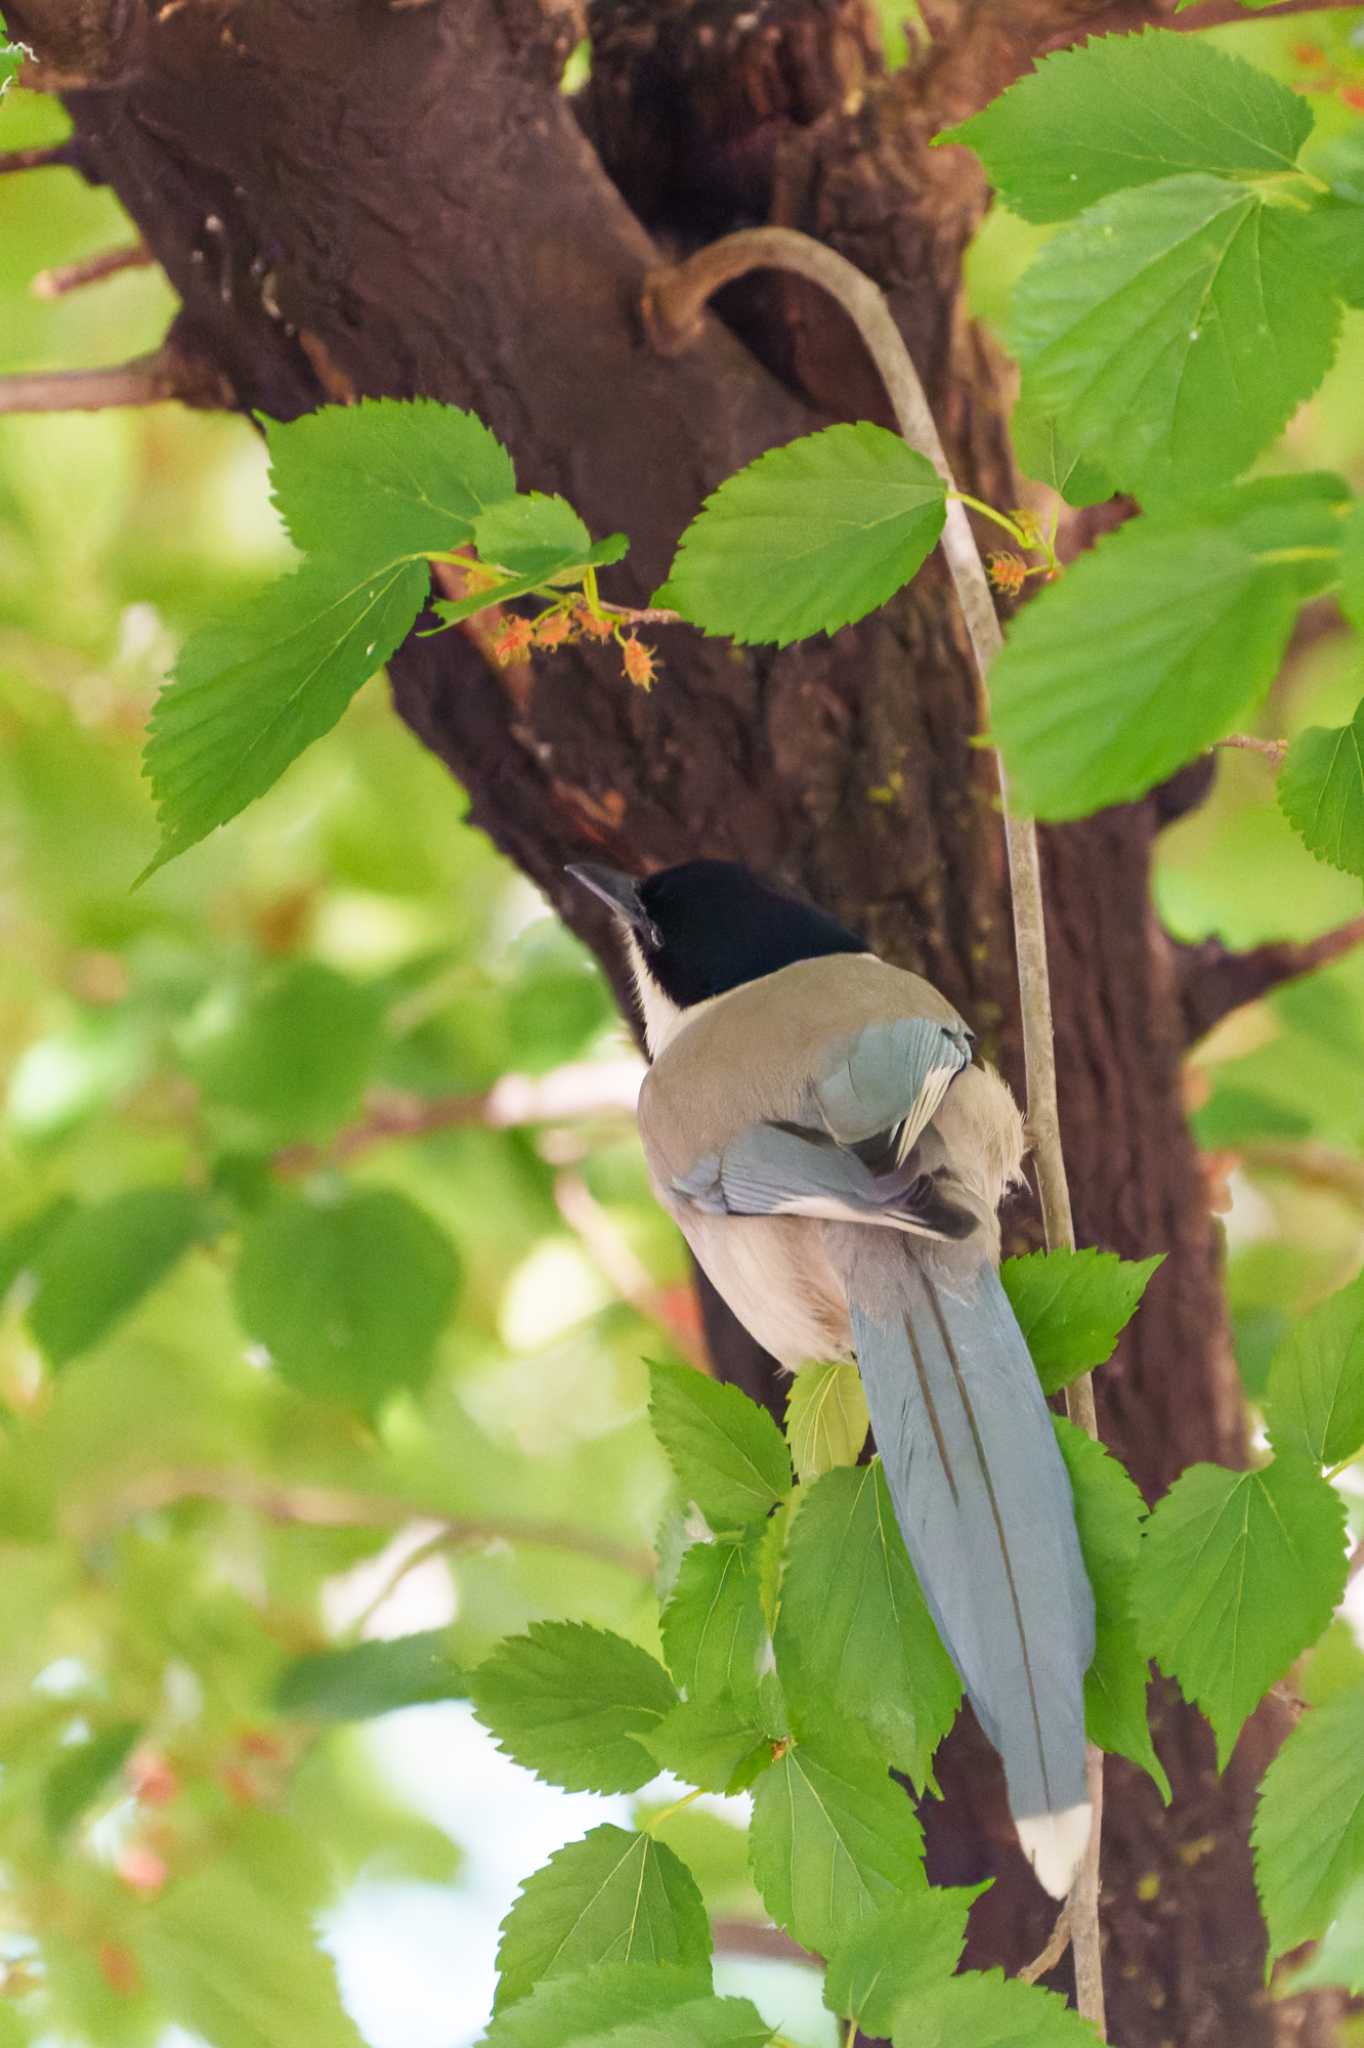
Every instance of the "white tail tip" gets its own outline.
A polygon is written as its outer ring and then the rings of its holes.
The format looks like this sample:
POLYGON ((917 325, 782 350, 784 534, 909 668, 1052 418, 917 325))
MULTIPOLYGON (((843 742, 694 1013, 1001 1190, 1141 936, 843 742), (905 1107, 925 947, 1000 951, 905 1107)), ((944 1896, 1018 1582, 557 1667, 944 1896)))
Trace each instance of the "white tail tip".
POLYGON ((1016 1827, 1020 1843, 1039 1881, 1052 1896, 1062 1900, 1068 1895, 1089 1842, 1093 1809, 1087 1801, 1065 1810, 1016 1820, 1016 1827))

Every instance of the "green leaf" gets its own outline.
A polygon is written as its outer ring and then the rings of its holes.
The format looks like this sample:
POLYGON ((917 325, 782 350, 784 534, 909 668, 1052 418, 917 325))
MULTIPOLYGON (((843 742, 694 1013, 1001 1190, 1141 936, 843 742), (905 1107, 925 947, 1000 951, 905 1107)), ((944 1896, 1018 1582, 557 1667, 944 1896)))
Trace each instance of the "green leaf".
POLYGON ((1097 462, 1082 456, 1068 444, 1057 427, 1057 420, 1020 396, 1013 409, 1010 426, 1016 459, 1024 474, 1051 487, 1072 506, 1078 508, 1104 502, 1115 493, 1111 480, 1097 462))
POLYGON ((1081 1373, 1101 1365, 1111 1357, 1121 1331, 1132 1316, 1164 1254, 1129 1262, 1109 1253, 1087 1248, 1036 1253, 1004 1260, 1000 1275, 1047 1394, 1056 1392, 1081 1373))
POLYGON ((1264 204, 1256 192, 1215 177, 1195 174, 1112 195, 1051 239, 1019 283, 1011 305, 1010 341, 1023 369, 1023 393, 1029 405, 1054 418, 1066 442, 1103 465, 1119 487, 1141 495, 1205 488, 1241 472, 1279 432, 1296 406, 1313 393, 1332 361, 1339 322, 1338 304, 1309 254, 1300 213, 1264 204))
POLYGON ((1268 687, 1278 669, 1300 602, 1330 579, 1341 531, 1334 507, 1335 480, 1299 476, 1235 486, 1174 513, 1135 518, 1083 555, 1014 619, 991 676, 994 735, 1003 753, 1018 808, 1048 819, 1073 818, 1140 795, 1229 729, 1268 687))
POLYGON ((717 1793, 736 1793, 746 1788, 771 1760, 772 1743, 761 1727, 751 1706, 724 1695, 713 1699, 684 1700, 670 1711, 655 1728, 642 1732, 639 1738, 661 1766, 695 1787, 717 1793))
POLYGON ((0 1308, 4 1303, 20 1277, 33 1276, 37 1259, 43 1247, 77 1211, 78 1204, 71 1194, 59 1194, 14 1225, 0 1237, 0 1308))
POLYGON ((212 1237, 215 1227, 212 1210, 200 1196, 180 1187, 132 1188, 70 1212, 41 1240, 30 1267, 33 1290, 27 1311, 28 1326, 53 1366, 64 1365, 101 1340, 170 1270, 191 1247, 212 1237))
POLYGON ((801 1730, 862 1722, 880 1750, 921 1789, 929 1781, 934 1750, 956 1717, 961 1684, 941 1644, 905 1550, 879 1458, 866 1467, 834 1469, 811 1486, 793 1520, 775 1639, 778 1668, 796 1724, 801 1730))
POLYGON ((442 1700, 468 1698, 469 1679, 448 1657, 446 1630, 430 1630, 387 1640, 366 1641, 349 1647, 306 1655, 286 1666, 275 1686, 274 1703, 279 1713, 322 1722, 346 1722, 379 1716, 400 1708, 442 1700))
POLYGON ((263 1126, 262 1143, 268 1146, 293 1141, 322 1143, 358 1111, 364 1089, 374 1074, 385 1034, 382 991, 362 985, 317 961, 293 959, 268 969, 251 983, 214 987, 180 1032, 178 1048, 187 1071, 209 1100, 246 1112, 263 1126))
POLYGON ((859 1372, 854 1363, 825 1363, 806 1366, 791 1381, 784 1426, 796 1472, 802 1481, 813 1480, 835 1467, 856 1464, 871 1425, 859 1372))
POLYGON ((1292 169, 1314 122, 1303 98, 1247 62, 1184 36, 1153 28, 1140 35, 1099 37, 1049 56, 979 113, 934 138, 936 143, 963 143, 980 156, 996 192, 1013 211, 1033 222, 1053 221, 1075 215, 1110 193, 1195 171, 1244 177, 1273 176, 1292 169))
POLYGON ((25 56, 25 51, 21 46, 0 40, 0 99, 2 99, 9 86, 17 77, 25 56))
POLYGON ((525 1635, 505 1640, 473 1673, 470 1687, 478 1719, 495 1737, 501 1751, 538 1776, 571 1791, 623 1792, 635 1790, 657 1774, 657 1763, 637 1737, 654 1730, 677 1703, 677 1692, 662 1667, 641 1648, 608 1631, 577 1623, 549 1622, 534 1624, 525 1635))
POLYGON ((1002 1971, 964 1973, 925 1988, 892 2035, 893 2048, 974 2048, 1097 2048, 1099 2036, 1058 1994, 1004 1975, 1002 1971))
POLYGON ((1356 628, 1364 633, 1364 498, 1355 503, 1345 523, 1342 533, 1341 575, 1342 579, 1341 606, 1347 617, 1356 628))
POLYGON ((1279 805, 1316 859, 1364 880, 1364 699, 1347 726, 1307 728, 1293 740, 1276 780, 1279 805))
POLYGON ((688 1498, 697 1504, 714 1530, 736 1529, 763 1517, 787 1495, 792 1484, 791 1462, 781 1432, 769 1414, 735 1387, 714 1381, 692 1367, 650 1362, 650 1414, 654 1431, 688 1498))
POLYGON ((140 1722, 120 1719, 87 1740, 64 1750, 47 1774, 42 1791, 43 1818, 49 1834, 55 1837, 65 1834, 100 1795, 126 1762, 142 1732, 140 1722))
POLYGON ((274 499, 293 540, 302 550, 345 556, 351 563, 376 568, 406 554, 446 550, 472 539, 475 521, 487 507, 509 497, 517 487, 510 455, 475 415, 431 400, 370 399, 351 406, 322 407, 289 423, 264 421, 274 499))
POLYGON ((862 422, 834 426, 769 451, 720 485, 681 537, 668 581, 652 602, 673 607, 708 633, 726 635, 741 643, 774 642, 782 646, 821 631, 830 634, 880 606, 915 575, 939 537, 945 514, 945 487, 928 461, 882 427, 862 422))
POLYGON ((497 1958, 499 1981, 495 2004, 500 2011, 528 1994, 543 1979, 574 1974, 599 1963, 677 1964, 695 1973, 694 1992, 701 1996, 710 1990, 711 1930, 701 1895, 688 1869, 672 1851, 646 1834, 604 1824, 558 1851, 526 1881, 502 1924, 497 1958))
POLYGON ((624 536, 617 533, 594 545, 581 518, 563 497, 526 492, 499 502, 480 514, 474 525, 474 539, 481 561, 500 566, 516 577, 533 577, 537 583, 567 569, 608 564, 620 560, 629 547, 624 536))
POLYGON ((280 1895, 278 1886, 263 1884, 257 1869, 219 1857, 202 1870, 177 1879, 138 1921, 138 1953, 150 1986, 167 2014, 197 2038, 238 2048, 363 2048, 361 2036, 342 2005, 331 1958, 320 1951, 307 1907, 280 1895))
POLYGON ((766 2048, 773 2034, 748 2000, 696 1996, 694 1973, 674 1965, 610 1964, 544 1982, 516 2003, 497 2012, 481 2048, 766 2048))
POLYGON ((1342 1986, 1354 1995, 1364 1992, 1364 1878, 1356 1880, 1341 1897, 1333 1917, 1304 1967, 1296 1972, 1284 1988, 1290 1996, 1310 1987, 1342 1986))
POLYGON ((436 1344, 453 1310, 461 1272, 454 1246, 442 1228, 408 1198, 392 1190, 328 1184, 301 1193, 281 1192, 248 1222, 234 1284, 234 1300, 246 1334, 265 1347, 277 1372, 300 1392, 374 1412, 397 1390, 423 1386, 433 1366, 436 1344))
POLYGON ((1314 259, 1324 282, 1346 305, 1357 309, 1364 306, 1364 204, 1329 194, 1318 197, 1310 212, 1303 217, 1298 231, 1305 251, 1314 259))
POLYGON ((676 1585, 661 1614, 661 1633, 669 1670, 690 1698, 715 1702, 727 1697, 759 1719, 759 1677, 768 1656, 769 1637, 761 1603, 759 1547, 762 1533, 756 1530, 743 1536, 690 1545, 683 1555, 676 1585))
POLYGON ((1149 1667, 1132 1615, 1133 1584, 1139 1558, 1141 1526, 1146 1516, 1145 1501, 1120 1462, 1081 1430, 1056 1416, 1053 1423, 1072 1485, 1079 1538, 1096 1605, 1096 1648, 1085 1681, 1086 1726, 1090 1739, 1107 1752, 1124 1755, 1149 1774, 1168 1806, 1172 1788, 1152 1744, 1147 1706, 1149 1667))
POLYGON ((988 1887, 984 1884, 969 1888, 926 1887, 912 1890, 862 1921, 830 1952, 824 1988, 824 2004, 836 2014, 857 2019, 861 2033, 887 2036, 908 2005, 955 1971, 965 1944, 967 1914, 972 1903, 988 1887))
POLYGON ((1318 1465, 1335 1466, 1364 1447, 1364 1277, 1364 1273, 1298 1320, 1272 1360, 1265 1403, 1270 1440, 1277 1452, 1299 1451, 1318 1465))
POLYGON ((151 715, 143 765, 157 805, 162 842, 140 880, 193 845, 267 791, 306 747, 333 727, 358 689, 400 645, 427 598, 430 572, 425 561, 391 561, 378 568, 337 555, 309 557, 294 573, 269 587, 233 618, 204 627, 190 638, 151 715))
POLYGON ((417 637, 434 637, 436 632, 459 623, 495 605, 503 604, 530 592, 545 580, 540 574, 530 574, 501 581, 486 589, 475 591, 459 600, 437 600, 429 607, 443 623, 441 628, 427 630, 417 637))
POLYGON ((1345 1586, 1344 1509, 1339 1497, 1307 1460, 1282 1453, 1265 1468, 1240 1473, 1202 1462, 1187 1469, 1155 1509, 1148 1527, 1132 1592, 1140 1644, 1206 1713, 1217 1737, 1218 1765, 1223 1768, 1245 1720, 1267 1690, 1326 1626, 1345 1586))
POLYGON ((1265 1773, 1252 1832, 1257 1886, 1269 1934, 1271 1955, 1281 1954, 1324 1933, 1348 1888, 1364 1875, 1364 1801, 1361 1797, 1360 1763, 1364 1752, 1364 1687, 1357 1687, 1304 1714, 1265 1773))
POLYGON ((922 1832, 907 1795, 890 1777, 883 1761, 852 1726, 793 1743, 756 1784, 750 1836, 750 1859, 756 1886, 770 1915, 805 1947, 827 1956, 858 1924, 911 1888, 924 1885, 921 1863, 922 1832))

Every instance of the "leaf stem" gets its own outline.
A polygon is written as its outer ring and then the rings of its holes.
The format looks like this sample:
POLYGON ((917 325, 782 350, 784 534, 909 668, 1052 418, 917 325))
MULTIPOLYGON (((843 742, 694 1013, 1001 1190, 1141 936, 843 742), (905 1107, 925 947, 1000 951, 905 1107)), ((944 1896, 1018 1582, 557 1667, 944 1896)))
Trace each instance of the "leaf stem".
POLYGON ((844 2048, 855 2048, 858 2031, 858 2022, 855 2017, 849 2019, 844 2040, 844 2048))
POLYGON ((950 489, 947 495, 957 502, 972 509, 1001 527, 1023 548, 1028 544, 1020 528, 1014 520, 979 498, 956 489, 950 489))
POLYGON ((652 1835, 671 1818, 703 1796, 703 1790, 698 1787, 653 1815, 643 1825, 642 1832, 652 1835))
MULTIPOLYGON (((852 318, 883 381, 903 439, 933 464, 948 492, 942 543, 976 661, 982 726, 988 731, 988 672, 1003 640, 986 573, 921 380, 882 290, 854 264, 812 238, 791 229, 765 228, 734 233, 647 277, 641 308, 646 332, 664 354, 682 350, 699 330, 700 314, 714 290, 759 267, 796 271, 826 289, 852 318)), ((1073 1220, 1061 1142, 1044 904, 1035 823, 1012 813, 1004 762, 997 763, 1011 888, 1030 1124, 1046 1241, 1050 1248, 1074 1248, 1073 1220)), ((1070 1899, 1078 2010, 1104 2033, 1104 1996, 1098 1916, 1103 1754, 1091 1743, 1086 1748, 1087 1781, 1093 1816, 1090 1840, 1070 1899)), ((1069 1416, 1093 1438, 1098 1434, 1091 1375, 1083 1374, 1066 1390, 1069 1416)))

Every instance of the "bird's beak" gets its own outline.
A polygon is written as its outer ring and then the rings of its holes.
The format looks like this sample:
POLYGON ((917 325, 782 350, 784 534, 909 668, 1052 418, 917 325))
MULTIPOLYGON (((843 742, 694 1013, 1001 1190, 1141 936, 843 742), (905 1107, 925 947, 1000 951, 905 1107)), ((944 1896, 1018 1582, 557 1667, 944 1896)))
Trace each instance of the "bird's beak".
POLYGON ((589 862, 569 864, 564 871, 582 884, 603 902, 634 931, 653 936, 651 921, 639 897, 639 886, 635 879, 603 864, 589 862))

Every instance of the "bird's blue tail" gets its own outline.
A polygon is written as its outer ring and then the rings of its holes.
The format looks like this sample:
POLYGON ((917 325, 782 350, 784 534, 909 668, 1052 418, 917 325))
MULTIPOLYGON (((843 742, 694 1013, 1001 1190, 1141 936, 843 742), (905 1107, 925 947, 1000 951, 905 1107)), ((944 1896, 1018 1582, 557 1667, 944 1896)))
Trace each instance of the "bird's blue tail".
POLYGON ((877 1246, 849 1274, 850 1307, 861 1376, 897 1517, 930 1610, 982 1727, 1004 1762, 1011 1812, 1040 1881, 1059 1897, 1067 1892, 1090 1832, 1085 1776, 1083 1682, 1094 1648, 1094 1604, 1079 1549, 1070 1484, 1036 1372, 996 1270, 986 1260, 966 1280, 945 1281, 905 1254, 902 1244, 877 1246))

